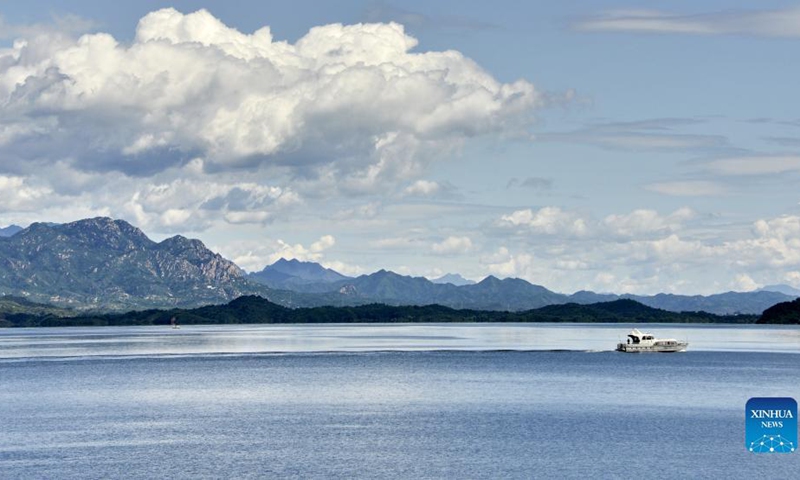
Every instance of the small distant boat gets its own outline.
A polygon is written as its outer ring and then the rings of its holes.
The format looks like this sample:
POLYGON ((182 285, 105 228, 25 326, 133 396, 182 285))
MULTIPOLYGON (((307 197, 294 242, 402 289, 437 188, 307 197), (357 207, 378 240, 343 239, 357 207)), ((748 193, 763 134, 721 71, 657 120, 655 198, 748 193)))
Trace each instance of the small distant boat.
POLYGON ((641 352, 660 352, 667 353, 684 351, 688 346, 688 342, 674 339, 658 339, 648 333, 644 333, 634 328, 627 336, 628 338, 627 343, 618 343, 615 351, 632 353, 641 352))
POLYGON ((177 322, 177 318, 176 317, 172 317, 171 320, 171 328, 175 329, 179 329, 180 327, 177 322))

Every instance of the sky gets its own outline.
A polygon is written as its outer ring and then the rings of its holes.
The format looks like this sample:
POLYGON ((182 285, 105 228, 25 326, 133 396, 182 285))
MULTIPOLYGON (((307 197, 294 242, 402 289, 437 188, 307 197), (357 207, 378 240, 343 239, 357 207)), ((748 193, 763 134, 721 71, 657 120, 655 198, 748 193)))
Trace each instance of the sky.
POLYGON ((282 257, 318 262, 350 276, 386 269, 431 279, 453 271, 476 281, 488 275, 522 278, 556 291, 705 294, 785 284, 800 288, 800 2, 645 1, 612 2, 324 1, 126 2, 28 0, 24 2, 0 0, 0 226, 72 221, 101 215, 126 220, 156 240, 179 234, 198 239, 248 271, 258 271, 282 257))

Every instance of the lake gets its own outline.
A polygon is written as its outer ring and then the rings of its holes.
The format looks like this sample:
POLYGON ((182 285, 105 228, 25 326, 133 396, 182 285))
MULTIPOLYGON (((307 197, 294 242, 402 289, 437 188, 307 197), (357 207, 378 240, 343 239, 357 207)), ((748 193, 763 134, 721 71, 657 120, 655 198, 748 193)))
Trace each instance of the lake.
POLYGON ((800 469, 800 454, 755 455, 744 449, 744 405, 751 396, 789 396, 800 400, 800 331, 797 327, 678 325, 638 326, 661 337, 689 338, 689 351, 677 354, 622 354, 611 351, 632 325, 499 324, 369 325, 299 325, 143 327, 0 329, 0 470, 3 478, 373 478, 712 477, 795 476, 800 469))

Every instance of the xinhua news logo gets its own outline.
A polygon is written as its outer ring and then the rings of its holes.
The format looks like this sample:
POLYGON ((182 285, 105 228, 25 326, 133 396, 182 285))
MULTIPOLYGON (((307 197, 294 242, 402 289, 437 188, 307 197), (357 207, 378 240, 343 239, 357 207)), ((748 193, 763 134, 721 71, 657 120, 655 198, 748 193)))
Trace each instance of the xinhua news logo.
POLYGON ((793 398, 785 397, 756 397, 750 399, 746 405, 746 421, 745 446, 748 451, 759 454, 786 453, 794 453, 798 446, 798 438, 797 403, 793 398))

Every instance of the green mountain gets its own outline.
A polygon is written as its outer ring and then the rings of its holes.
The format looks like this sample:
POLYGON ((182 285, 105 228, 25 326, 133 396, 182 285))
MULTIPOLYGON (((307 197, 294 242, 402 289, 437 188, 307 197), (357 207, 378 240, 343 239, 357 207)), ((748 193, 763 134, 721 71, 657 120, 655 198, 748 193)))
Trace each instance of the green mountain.
POLYGON ((800 324, 800 297, 790 302, 783 302, 775 305, 765 310, 757 322, 760 324, 800 324))
POLYGON ((51 318, 56 319, 75 316, 78 314, 75 310, 57 307, 50 305, 36 303, 23 298, 6 295, 0 298, 0 327, 9 327, 13 326, 26 325, 29 320, 40 322, 47 318, 51 318))
POLYGON ((500 279, 490 276, 478 283, 458 286, 451 283, 436 283, 425 278, 400 275, 386 270, 381 270, 372 274, 337 281, 317 282, 303 282, 280 279, 273 271, 271 280, 265 280, 263 276, 250 276, 253 280, 307 294, 339 294, 340 305, 371 303, 382 303, 390 305, 440 305, 460 309, 520 311, 557 303, 567 303, 568 297, 520 279, 500 279))
POLYGON ((458 310, 438 305, 416 306, 391 306, 379 304, 345 307, 321 307, 289 309, 257 296, 243 296, 223 305, 206 306, 192 309, 181 309, 136 311, 120 314, 84 315, 70 318, 56 318, 52 316, 30 316, 11 319, 7 326, 168 325, 173 316, 183 325, 199 324, 300 323, 333 323, 466 322, 554 322, 691 323, 754 323, 756 316, 717 316, 712 314, 691 312, 676 313, 651 308, 630 300, 619 300, 601 304, 587 305, 569 304, 547 307, 521 312, 511 312, 476 310, 458 310))
POLYGON ((620 299, 612 301, 590 304, 580 304, 572 303, 560 305, 551 305, 533 311, 537 318, 546 320, 537 321, 562 322, 645 323, 754 323, 757 317, 753 315, 717 315, 700 311, 693 311, 675 312, 651 307, 630 299, 620 299))

